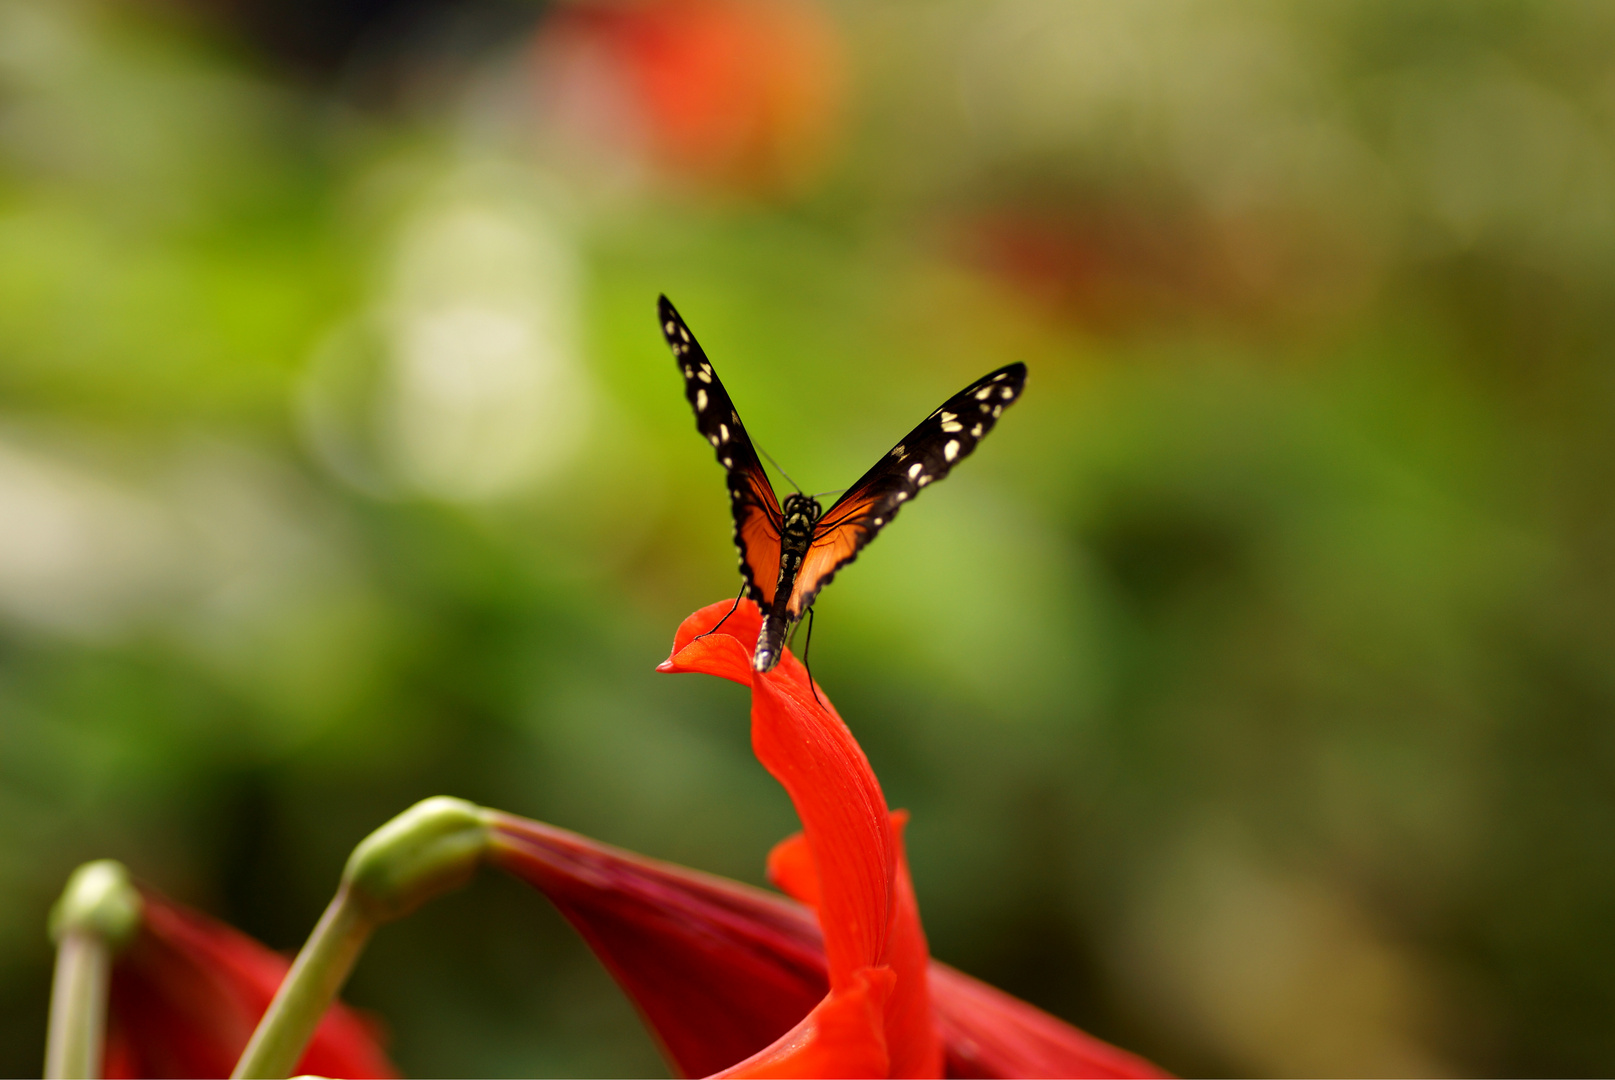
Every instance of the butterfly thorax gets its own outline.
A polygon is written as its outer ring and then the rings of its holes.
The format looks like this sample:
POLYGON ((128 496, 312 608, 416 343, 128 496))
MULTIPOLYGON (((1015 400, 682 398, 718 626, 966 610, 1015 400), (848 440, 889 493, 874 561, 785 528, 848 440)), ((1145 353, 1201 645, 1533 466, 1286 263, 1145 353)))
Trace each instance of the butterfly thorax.
POLYGON ((783 639, 794 621, 789 617, 788 605, 797 577, 823 511, 821 504, 811 496, 794 492, 786 497, 781 508, 783 523, 780 535, 780 555, 779 574, 771 609, 766 611, 754 654, 753 664, 755 671, 766 672, 776 666, 782 654, 783 639))

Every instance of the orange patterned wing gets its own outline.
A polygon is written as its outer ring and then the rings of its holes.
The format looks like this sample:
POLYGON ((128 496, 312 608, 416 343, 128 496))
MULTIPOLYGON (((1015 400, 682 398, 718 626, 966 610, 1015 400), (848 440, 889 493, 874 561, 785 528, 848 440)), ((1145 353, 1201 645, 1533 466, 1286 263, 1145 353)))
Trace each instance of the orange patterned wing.
POLYGON ((791 619, 801 619, 821 589, 874 538, 922 488, 945 477, 955 465, 969 455, 992 428, 1004 409, 1021 396, 1027 375, 1025 364, 1013 363, 988 374, 950 398, 854 484, 821 518, 797 577, 787 608, 791 619))
POLYGON ((684 377, 687 397, 696 416, 698 429, 713 447, 720 464, 726 469, 734 523, 734 538, 740 553, 740 569, 746 583, 746 595, 766 608, 772 604, 778 581, 783 518, 776 496, 730 398, 707 357, 672 304, 664 296, 659 299, 660 326, 684 377))

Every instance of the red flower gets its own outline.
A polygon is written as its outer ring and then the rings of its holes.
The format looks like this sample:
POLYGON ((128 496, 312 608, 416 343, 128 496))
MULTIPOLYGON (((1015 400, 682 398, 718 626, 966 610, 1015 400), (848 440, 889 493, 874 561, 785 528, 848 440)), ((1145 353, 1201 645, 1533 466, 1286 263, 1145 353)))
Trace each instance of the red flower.
POLYGON ((803 0, 588 0, 555 8, 540 30, 535 53, 540 90, 550 120, 589 145, 626 151, 667 174, 688 178, 717 189, 761 192, 790 191, 818 170, 837 128, 842 66, 836 30, 817 5, 803 0))
MULTIPOLYGON (((141 931, 113 963, 104 1077, 228 1077, 290 965, 290 961, 234 929, 143 888, 141 931)), ((382 1049, 376 1029, 358 1014, 338 1002, 329 1009, 297 1066, 298 1074, 356 1078, 399 1076, 382 1049)))
POLYGON ((997 990, 930 960, 901 846, 902 813, 890 814, 867 759, 834 709, 816 702, 803 667, 789 654, 773 673, 755 677, 749 661, 761 617, 749 601, 710 635, 729 605, 727 601, 699 611, 679 627, 673 655, 660 671, 706 671, 753 687, 752 742, 761 762, 787 788, 805 828, 782 843, 769 856, 770 879, 802 903, 602 846, 572 833, 502 815, 493 819, 493 860, 541 888, 581 932, 641 1011, 674 1065, 685 1075, 828 1076, 939 1076, 1012 1076, 1161 1076, 1157 1069, 997 990))

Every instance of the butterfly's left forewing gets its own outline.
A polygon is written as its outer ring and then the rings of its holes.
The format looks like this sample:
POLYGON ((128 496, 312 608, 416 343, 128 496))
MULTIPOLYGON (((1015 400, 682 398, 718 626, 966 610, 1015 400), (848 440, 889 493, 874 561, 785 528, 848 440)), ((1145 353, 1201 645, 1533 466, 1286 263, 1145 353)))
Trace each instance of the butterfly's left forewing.
POLYGON ((821 589, 923 488, 941 479, 974 450, 1007 407, 1021 396, 1026 377, 1026 365, 1016 362, 990 373, 951 397, 860 478, 821 518, 791 593, 788 608, 791 618, 800 619, 821 589))
POLYGON ((687 397, 696 417, 698 429, 713 447, 720 464, 726 469, 734 523, 734 539, 740 551, 740 566, 749 597, 766 608, 773 603, 779 573, 782 514, 776 496, 732 402, 701 347, 665 295, 659 299, 659 320, 665 338, 683 373, 687 397))

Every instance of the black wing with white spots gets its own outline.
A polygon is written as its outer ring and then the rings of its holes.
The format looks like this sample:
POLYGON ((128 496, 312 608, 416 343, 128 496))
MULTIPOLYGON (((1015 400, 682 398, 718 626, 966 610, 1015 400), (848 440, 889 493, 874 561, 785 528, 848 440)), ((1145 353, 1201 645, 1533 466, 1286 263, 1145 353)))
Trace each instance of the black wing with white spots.
POLYGON ((719 463, 726 469, 735 527, 734 534, 748 596, 766 608, 772 605, 778 580, 783 519, 777 498, 731 400, 706 355, 672 304, 663 295, 659 300, 660 325, 685 380, 686 396, 695 414, 698 429, 713 447, 719 463))
POLYGON ((792 590, 788 608, 791 618, 800 619, 821 589, 877 535, 921 489, 946 477, 953 467, 969 455, 996 423, 1003 411, 1021 396, 1028 371, 1023 363, 1013 363, 990 373, 951 397, 860 478, 821 518, 792 590))

